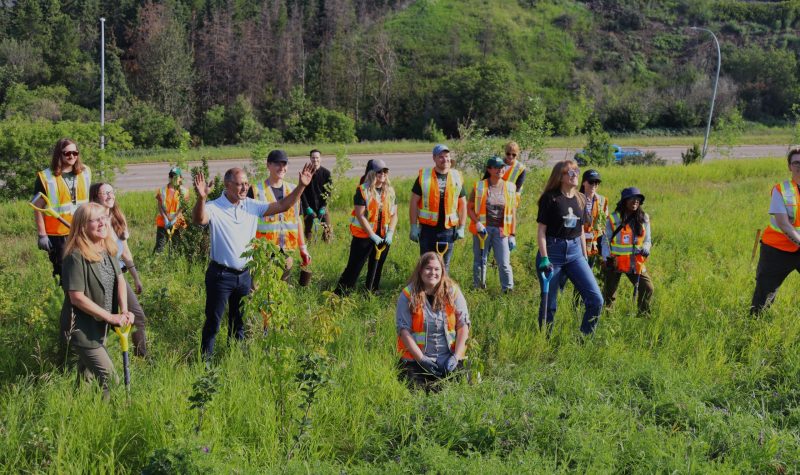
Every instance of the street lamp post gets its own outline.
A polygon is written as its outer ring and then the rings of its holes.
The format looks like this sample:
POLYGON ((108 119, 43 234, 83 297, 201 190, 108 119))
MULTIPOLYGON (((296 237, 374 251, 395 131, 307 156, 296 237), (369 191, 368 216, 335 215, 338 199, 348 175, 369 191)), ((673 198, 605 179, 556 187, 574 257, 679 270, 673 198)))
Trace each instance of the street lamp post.
POLYGON ((711 124, 713 113, 719 78, 721 63, 721 53, 719 43, 714 33, 709 29, 701 27, 690 27, 691 30, 700 30, 708 32, 712 37, 715 43, 717 52, 717 64, 716 73, 710 107, 702 154, 702 159, 704 160, 706 156, 711 124))
POLYGON ((101 16, 100 20, 101 28, 100 60, 101 77, 100 90, 100 123, 101 127, 100 134, 100 147, 103 151, 105 144, 104 130, 105 116, 104 98, 105 90, 105 36, 104 32, 105 18, 101 16))

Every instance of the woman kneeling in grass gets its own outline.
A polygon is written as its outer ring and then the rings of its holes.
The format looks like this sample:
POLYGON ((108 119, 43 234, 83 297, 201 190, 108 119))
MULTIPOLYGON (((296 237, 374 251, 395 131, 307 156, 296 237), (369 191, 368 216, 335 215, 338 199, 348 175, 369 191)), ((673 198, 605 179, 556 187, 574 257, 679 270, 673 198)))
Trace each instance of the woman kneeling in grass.
POLYGON ((135 317, 127 308, 127 288, 116 259, 117 246, 111 232, 107 210, 97 203, 86 203, 76 211, 65 247, 63 262, 62 285, 65 295, 61 316, 68 329, 67 340, 78 355, 78 376, 88 380, 97 379, 103 390, 104 399, 109 397, 108 380, 114 372, 113 364, 104 344, 109 324, 116 326, 126 326, 133 323, 135 317))
POLYGON ((402 375, 415 387, 421 387, 427 390, 438 380, 461 368, 463 363, 470 326, 469 314, 464 297, 458 286, 444 272, 444 264, 440 256, 434 252, 427 252, 421 256, 407 286, 399 296, 396 311, 397 345, 401 354, 400 367, 402 375))

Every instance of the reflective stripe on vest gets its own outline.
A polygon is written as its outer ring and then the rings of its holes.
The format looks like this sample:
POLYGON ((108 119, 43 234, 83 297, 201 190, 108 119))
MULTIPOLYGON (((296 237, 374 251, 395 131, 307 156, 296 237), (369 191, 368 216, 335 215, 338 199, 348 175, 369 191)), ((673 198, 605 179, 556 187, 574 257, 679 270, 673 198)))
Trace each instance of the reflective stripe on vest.
MULTIPOLYGON (((71 223, 73 214, 79 206, 88 202, 89 198, 88 194, 91 182, 91 170, 84 164, 83 171, 75 176, 75 203, 73 204, 70 191, 62 175, 54 176, 49 168, 38 173, 39 178, 46 189, 46 194, 52 205, 52 209, 59 213, 63 219, 71 223)), ((64 236, 69 234, 69 229, 56 218, 43 214, 46 233, 52 236, 64 236)))
MULTIPOLYGON (((503 187, 504 199, 506 204, 503 211, 503 226, 502 230, 503 236, 509 236, 514 233, 515 227, 513 210, 513 206, 509 206, 509 203, 516 203, 517 196, 514 183, 503 181, 503 187)), ((486 227, 486 220, 489 183, 487 178, 476 183, 473 190, 474 198, 474 209, 481 223, 486 227)), ((475 222, 471 220, 469 229, 472 234, 477 235, 477 226, 475 222)))
MULTIPOLYGON (((788 220, 799 233, 800 231, 800 213, 797 213, 797 184, 790 180, 787 180, 780 183, 776 184, 773 190, 777 189, 781 195, 787 211, 788 220)), ((789 252, 796 252, 800 247, 790 240, 777 225, 774 216, 770 216, 769 223, 765 229, 762 238, 763 243, 777 249, 789 252)))
MULTIPOLYGON (((299 228, 296 217, 297 211, 297 205, 282 213, 264 217, 260 217, 258 223, 256 237, 263 237, 277 245, 284 250, 292 250, 297 248, 299 244, 298 232, 299 228)), ((257 184, 257 199, 270 203, 278 202, 271 188, 266 180, 257 184)), ((290 194, 295 186, 284 181, 283 186, 284 198, 290 194)))
MULTIPOLYGON (((419 181, 422 194, 419 204, 418 220, 421 225, 436 226, 439 218, 439 212, 440 196, 435 168, 420 169, 419 176, 419 181)), ((459 225, 459 221, 457 209, 459 195, 462 188, 462 182, 460 172, 451 168, 448 173, 445 187, 444 208, 445 215, 444 224, 445 230, 459 225)))
MULTIPOLYGON (((628 224, 625 224, 612 240, 610 244, 611 253, 615 258, 616 268, 619 272, 626 273, 641 273, 645 262, 645 258, 639 254, 635 254, 636 248, 641 249, 644 241, 646 232, 643 225, 640 235, 634 239, 632 227, 628 224), (635 259, 630 259, 632 255, 635 259)), ((621 222, 621 218, 616 211, 609 218, 613 230, 615 231, 621 222)))
MULTIPOLYGON (((517 180, 522 173, 527 169, 520 160, 515 160, 514 165, 505 167, 504 173, 502 178, 506 181, 512 183, 516 185, 517 180)), ((517 194, 521 194, 522 190, 522 186, 517 190, 517 194)))
MULTIPOLYGON (((410 334, 424 355, 427 342, 427 334, 425 330, 424 309, 424 302, 411 312, 412 321, 410 334)), ((447 326, 445 336, 451 352, 455 352, 456 330, 456 319, 455 306, 446 303, 445 308, 447 326)), ((411 352, 406 349, 399 335, 398 334, 397 345, 398 350, 401 354, 401 358, 407 360, 414 360, 411 352)), ((405 295, 410 305, 412 301, 412 289, 410 284, 402 290, 402 294, 405 295)), ((455 298, 457 288, 453 287, 453 295, 455 298)))
MULTIPOLYGON (((180 196, 186 196, 187 192, 186 188, 182 186, 177 190, 171 187, 165 186, 160 189, 159 194, 163 205, 168 215, 169 214, 173 214, 178 211, 180 204, 180 196)), ((159 211, 156 217, 156 226, 161 228, 165 227, 164 217, 159 209, 159 211)))
MULTIPOLYGON (((366 217, 371 226, 372 231, 382 237, 386 235, 391 215, 391 211, 394 206, 386 197, 388 193, 381 193, 379 198, 372 197, 368 192, 366 185, 362 184, 357 188, 366 203, 366 217), (382 229, 378 229, 379 214, 381 218, 382 229)), ((370 234, 361 224, 356 215, 355 206, 350 216, 350 231, 353 236, 360 238, 369 238, 370 234)))
MULTIPOLYGON (((596 224, 601 217, 600 212, 601 208, 604 215, 607 215, 607 201, 604 196, 597 194, 595 196, 596 201, 593 205, 592 209, 591 220, 585 223, 583 227, 585 240, 587 245, 587 254, 591 256, 599 254, 598 241, 602 233, 602 229, 596 229, 596 224)), ((605 220, 603 216, 602 220, 603 224, 605 220)))

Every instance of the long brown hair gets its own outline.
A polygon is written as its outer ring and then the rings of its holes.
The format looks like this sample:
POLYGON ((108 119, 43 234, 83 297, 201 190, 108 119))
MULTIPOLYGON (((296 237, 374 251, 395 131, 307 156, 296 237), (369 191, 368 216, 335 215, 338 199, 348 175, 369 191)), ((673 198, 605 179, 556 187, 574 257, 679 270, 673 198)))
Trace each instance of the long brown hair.
POLYGON ((434 300, 431 306, 434 311, 439 311, 444 309, 446 305, 454 306, 455 300, 454 283, 446 273, 444 262, 437 252, 430 251, 421 256, 409 280, 409 284, 411 287, 411 295, 410 308, 413 310, 424 304, 427 299, 425 292, 424 284, 421 277, 423 268, 428 265, 429 261, 435 260, 439 262, 442 274, 440 282, 435 286, 433 294, 434 300))
MULTIPOLYGON (((579 171, 578 165, 574 160, 569 159, 560 161, 555 164, 547 181, 544 190, 540 196, 538 202, 540 206, 547 195, 555 192, 559 192, 561 187, 561 181, 563 174, 571 170, 579 171)), ((575 188, 576 195, 582 210, 586 205, 586 197, 575 188)))
MULTIPOLYGON (((97 251, 92 239, 88 236, 87 232, 89 221, 106 216, 106 208, 99 204, 91 202, 80 206, 73 216, 69 235, 64 250, 64 257, 70 254, 77 249, 83 257, 88 261, 93 262, 98 262, 102 260, 103 256, 97 251)), ((112 233, 107 233, 103 243, 103 247, 110 256, 116 255, 118 248, 114 239, 112 233)))
MULTIPOLYGON (((75 145, 77 151, 77 145, 73 140, 66 138, 60 138, 55 145, 52 154, 50 169, 54 176, 60 176, 62 173, 62 166, 61 162, 63 154, 62 151, 67 145, 75 145)), ((72 173, 76 175, 81 173, 84 169, 80 156, 79 154, 73 166, 72 173)))
MULTIPOLYGON (((108 210, 111 217, 111 224, 118 238, 123 239, 127 239, 127 229, 128 231, 127 221, 115 197, 114 206, 108 210)), ((113 186, 104 182, 98 182, 91 185, 89 192, 89 200, 95 203, 101 204, 100 190, 103 185, 107 185, 113 188, 113 186)))

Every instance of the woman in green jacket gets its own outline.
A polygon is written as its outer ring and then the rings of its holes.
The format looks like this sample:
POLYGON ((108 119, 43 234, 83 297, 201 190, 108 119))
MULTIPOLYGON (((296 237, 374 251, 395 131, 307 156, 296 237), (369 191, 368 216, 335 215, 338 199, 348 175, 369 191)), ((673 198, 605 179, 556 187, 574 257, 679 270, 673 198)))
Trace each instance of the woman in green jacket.
POLYGON ((66 340, 74 349, 78 358, 78 376, 88 380, 96 379, 102 388, 104 397, 109 398, 108 381, 114 371, 113 364, 104 344, 109 324, 116 326, 126 326, 133 323, 135 317, 127 308, 127 288, 116 259, 117 246, 111 232, 106 208, 96 203, 87 203, 76 210, 65 247, 63 263, 62 284, 65 295, 61 316, 63 328, 67 328, 66 340))

